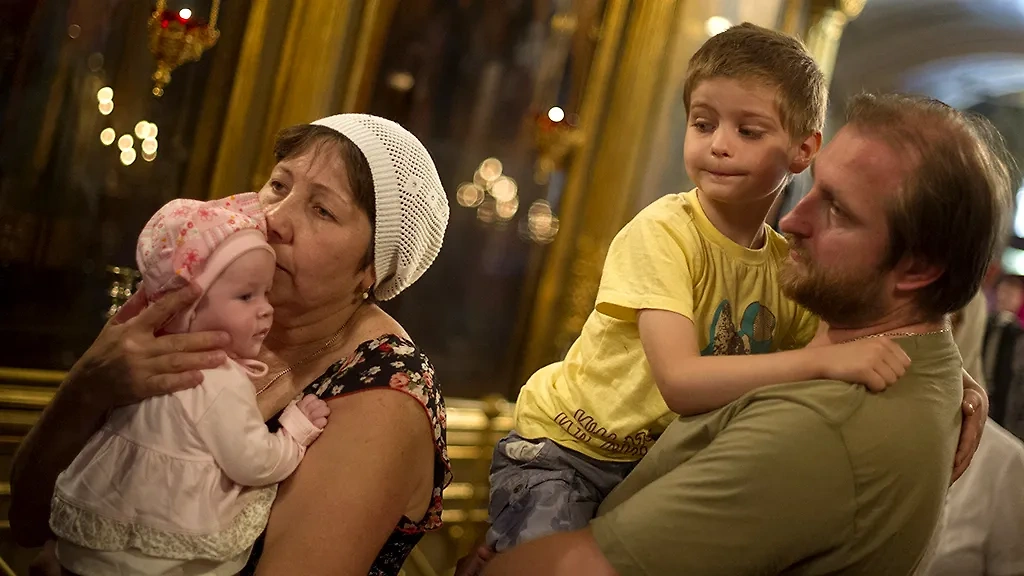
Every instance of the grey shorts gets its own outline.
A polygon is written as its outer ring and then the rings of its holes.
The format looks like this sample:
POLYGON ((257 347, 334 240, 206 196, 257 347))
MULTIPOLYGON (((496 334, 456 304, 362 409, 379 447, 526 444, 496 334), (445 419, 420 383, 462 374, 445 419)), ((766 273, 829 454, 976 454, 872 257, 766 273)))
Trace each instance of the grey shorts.
POLYGON ((626 476, 636 466, 635 462, 620 463, 597 460, 559 445, 548 439, 528 440, 512 431, 495 446, 490 472, 489 529, 486 536, 487 545, 500 552, 533 539, 559 532, 577 530, 587 526, 603 500, 626 476))

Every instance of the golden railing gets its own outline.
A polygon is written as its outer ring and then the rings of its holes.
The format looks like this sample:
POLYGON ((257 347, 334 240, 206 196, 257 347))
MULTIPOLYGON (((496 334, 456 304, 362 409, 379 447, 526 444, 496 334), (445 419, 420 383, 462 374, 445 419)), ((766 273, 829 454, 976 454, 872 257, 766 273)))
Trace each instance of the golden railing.
MULTIPOLYGON (((489 494, 488 475, 493 445, 510 430, 512 404, 501 398, 495 397, 481 400, 447 399, 448 448, 455 480, 444 493, 445 509, 443 530, 427 535, 408 560, 403 571, 404 576, 434 576, 451 572, 456 560, 470 551, 486 528, 488 498, 489 494)), ((53 396, 65 373, 58 371, 0 367, 0 492, 0 554, 8 559, 15 568, 26 565, 37 552, 16 548, 11 541, 7 513, 10 503, 9 466, 15 449, 53 396)), ((12 575, 23 572, 14 572, 0 557, 0 575, 12 575)))

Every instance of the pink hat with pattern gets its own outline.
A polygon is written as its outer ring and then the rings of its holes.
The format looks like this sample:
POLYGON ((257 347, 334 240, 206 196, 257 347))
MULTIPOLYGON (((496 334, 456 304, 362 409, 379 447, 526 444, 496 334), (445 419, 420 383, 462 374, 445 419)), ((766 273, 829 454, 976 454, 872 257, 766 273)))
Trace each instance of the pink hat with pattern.
MULTIPOLYGON (((200 286, 204 293, 225 268, 245 252, 260 248, 274 254, 266 238, 266 219, 256 193, 244 193, 213 201, 203 201, 188 199, 175 199, 164 206, 149 220, 139 237, 136 255, 137 263, 143 279, 143 288, 147 301, 155 302, 168 292, 181 288, 192 282, 200 286)), ((187 332, 195 314, 195 308, 201 296, 191 308, 172 319, 164 329, 168 332, 187 332)))

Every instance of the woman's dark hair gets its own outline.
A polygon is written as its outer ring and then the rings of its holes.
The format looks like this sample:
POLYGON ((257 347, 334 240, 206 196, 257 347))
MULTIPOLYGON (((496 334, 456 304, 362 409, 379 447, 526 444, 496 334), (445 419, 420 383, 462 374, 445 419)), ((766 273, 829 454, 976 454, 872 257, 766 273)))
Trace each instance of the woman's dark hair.
MULTIPOLYGON (((274 147, 275 158, 279 162, 303 154, 312 146, 316 146, 316 152, 320 153, 324 144, 332 142, 337 144, 348 175, 349 182, 356 204, 368 217, 371 228, 371 241, 361 266, 373 265, 375 228, 375 194, 372 174, 367 160, 359 148, 347 137, 332 129, 322 126, 310 124, 304 124, 285 128, 278 133, 274 147)), ((373 298, 372 288, 369 296, 373 298)))

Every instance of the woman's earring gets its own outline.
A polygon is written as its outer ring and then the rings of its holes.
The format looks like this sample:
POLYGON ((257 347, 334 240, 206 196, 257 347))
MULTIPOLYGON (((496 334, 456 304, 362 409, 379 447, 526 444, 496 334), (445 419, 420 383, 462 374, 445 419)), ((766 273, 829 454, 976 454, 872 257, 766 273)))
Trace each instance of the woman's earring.
POLYGON ((369 297, 369 292, 367 291, 363 293, 362 294, 362 298, 363 300, 367 300, 369 297))

